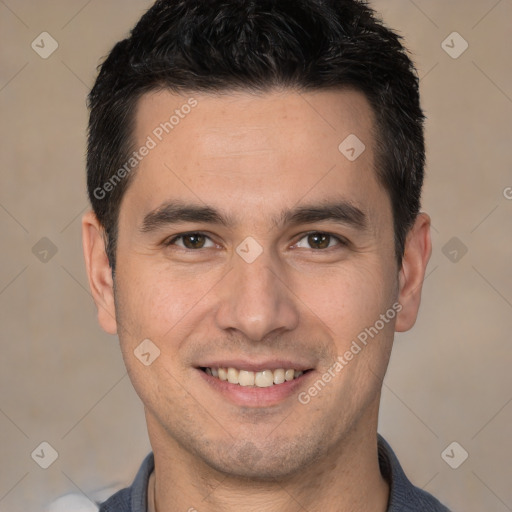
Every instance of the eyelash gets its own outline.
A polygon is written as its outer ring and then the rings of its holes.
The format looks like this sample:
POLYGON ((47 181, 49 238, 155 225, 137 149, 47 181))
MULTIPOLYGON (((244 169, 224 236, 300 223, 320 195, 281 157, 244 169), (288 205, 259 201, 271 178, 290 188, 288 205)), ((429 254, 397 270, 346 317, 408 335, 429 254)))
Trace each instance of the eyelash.
MULTIPOLYGON (((327 232, 319 231, 311 231, 302 235, 300 239, 293 245, 295 245, 305 238, 311 235, 315 234, 328 236, 332 239, 334 239, 338 242, 338 246, 345 247, 349 245, 348 241, 342 237, 327 232)), ((204 236, 213 242, 209 236, 205 233, 200 231, 193 231, 179 234, 163 242, 166 247, 168 246, 175 245, 176 241, 190 235, 200 235, 204 236)), ((328 250, 332 250, 334 247, 328 247, 324 249, 314 249, 310 248, 309 250, 316 252, 324 252, 328 250)), ((177 246, 181 249, 187 251, 195 252, 208 248, 190 249, 185 247, 181 247, 177 246)))

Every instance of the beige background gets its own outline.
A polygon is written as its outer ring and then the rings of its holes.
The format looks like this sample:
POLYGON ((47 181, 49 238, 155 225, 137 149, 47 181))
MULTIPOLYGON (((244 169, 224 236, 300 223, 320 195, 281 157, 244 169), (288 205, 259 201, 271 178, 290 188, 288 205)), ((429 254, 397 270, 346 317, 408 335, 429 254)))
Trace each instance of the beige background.
MULTIPOLYGON (((1 122, 0 226, 2 237, 0 275, 0 326, 2 355, 0 361, 0 512, 37 510, 65 492, 79 492, 95 497, 102 488, 128 485, 149 449, 142 408, 125 372, 115 337, 104 334, 96 324, 95 309, 87 288, 80 242, 80 215, 87 206, 84 168, 86 113, 85 97, 93 82, 99 60, 151 4, 147 1, 95 0, 0 0, 0 100, 1 122), (41 441, 48 441, 60 456, 47 470, 41 469, 30 456, 41 441), (30 44, 42 31, 48 31, 60 46, 48 59, 41 59, 30 44), (58 252, 46 262, 40 261, 31 250, 43 236, 51 240, 58 252)), ((375 0, 373 4, 389 24, 403 34, 419 69, 427 126, 428 166, 423 208, 432 215, 434 249, 419 319, 413 331, 398 336, 383 392, 380 431, 394 448, 410 478, 456 511, 512 511, 511 460, 512 382, 510 333, 512 313, 512 199, 512 140, 511 0, 375 0), (449 468, 440 453, 455 440, 470 454, 458 469, 449 468), (455 30, 469 43, 469 48, 455 60, 440 45, 455 30), (468 252, 457 262, 452 262, 454 247, 460 257, 463 243, 468 252), (446 244, 457 236, 459 248, 446 244)))

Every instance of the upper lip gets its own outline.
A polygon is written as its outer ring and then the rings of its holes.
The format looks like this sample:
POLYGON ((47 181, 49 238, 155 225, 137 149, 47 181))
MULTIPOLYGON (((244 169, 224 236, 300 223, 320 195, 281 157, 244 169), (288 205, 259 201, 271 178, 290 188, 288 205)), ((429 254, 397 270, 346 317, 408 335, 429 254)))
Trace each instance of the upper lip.
POLYGON ((251 371, 255 372, 257 371, 283 369, 293 369, 299 371, 305 371, 313 368, 313 365, 307 364, 301 362, 282 359, 262 360, 260 361, 240 359, 223 359, 221 360, 217 360, 202 362, 196 367, 201 368, 227 368, 231 367, 240 370, 251 371))

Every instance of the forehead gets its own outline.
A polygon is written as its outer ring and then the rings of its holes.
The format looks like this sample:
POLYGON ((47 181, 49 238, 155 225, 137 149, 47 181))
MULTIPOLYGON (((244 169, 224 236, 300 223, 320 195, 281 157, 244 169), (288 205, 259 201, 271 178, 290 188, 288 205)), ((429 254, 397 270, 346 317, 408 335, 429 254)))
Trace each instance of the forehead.
POLYGON ((152 146, 139 163, 133 180, 126 195, 136 199, 142 210, 150 210, 171 199, 177 198, 198 201, 227 211, 230 207, 256 211, 278 202, 280 211, 284 205, 293 205, 306 196, 309 201, 345 198, 356 204, 366 203, 369 208, 377 208, 385 195, 375 176, 374 162, 373 113, 364 95, 352 90, 335 90, 301 93, 289 90, 263 93, 233 92, 214 95, 202 93, 176 94, 164 90, 143 95, 137 106, 135 129, 135 147, 152 146))
POLYGON ((141 142, 150 133, 158 142, 166 143, 170 137, 188 148, 193 144, 197 157, 230 158, 256 150, 271 150, 287 141, 287 146, 299 146, 304 142, 316 139, 317 146, 323 139, 326 147, 336 150, 338 145, 332 143, 351 133, 366 139, 369 144, 373 125, 373 115, 370 105, 362 93, 352 90, 327 90, 304 92, 289 90, 255 93, 244 91, 227 91, 216 94, 194 93, 177 95, 165 89, 145 94, 138 102, 136 114, 136 139, 141 142), (286 132, 281 131, 285 126, 286 132))

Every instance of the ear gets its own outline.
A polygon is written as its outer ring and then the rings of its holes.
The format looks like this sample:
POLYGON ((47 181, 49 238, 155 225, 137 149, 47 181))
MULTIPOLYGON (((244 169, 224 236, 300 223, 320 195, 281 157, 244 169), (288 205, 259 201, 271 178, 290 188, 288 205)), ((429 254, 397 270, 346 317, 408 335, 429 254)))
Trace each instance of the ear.
POLYGON ((98 312, 98 320, 101 327, 109 334, 116 334, 117 330, 115 311, 112 270, 108 261, 105 244, 104 231, 95 214, 91 210, 82 217, 82 242, 89 284, 98 312))
POLYGON ((402 306, 402 310, 398 314, 395 326, 396 332, 402 332, 411 329, 415 323, 420 305, 422 288, 426 269, 432 251, 430 231, 430 217, 425 213, 420 213, 407 236, 402 264, 399 274, 399 302, 402 306))

